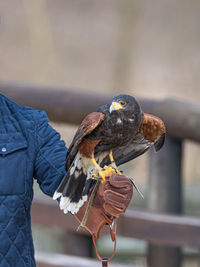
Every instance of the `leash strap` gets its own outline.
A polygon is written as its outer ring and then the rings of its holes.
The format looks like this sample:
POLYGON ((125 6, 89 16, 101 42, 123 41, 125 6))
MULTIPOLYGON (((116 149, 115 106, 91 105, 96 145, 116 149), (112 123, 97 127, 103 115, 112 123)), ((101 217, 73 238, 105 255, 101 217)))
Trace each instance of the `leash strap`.
POLYGON ((108 265, 108 259, 107 258, 103 258, 102 261, 102 267, 107 267, 108 265))
POLYGON ((96 244, 96 239, 94 234, 93 233, 92 238, 95 250, 95 253, 99 261, 102 262, 102 267, 106 267, 108 266, 108 262, 112 260, 111 259, 114 257, 116 250, 116 221, 115 219, 113 227, 110 231, 111 238, 114 243, 114 246, 112 254, 110 258, 103 258, 99 255, 98 250, 96 244))

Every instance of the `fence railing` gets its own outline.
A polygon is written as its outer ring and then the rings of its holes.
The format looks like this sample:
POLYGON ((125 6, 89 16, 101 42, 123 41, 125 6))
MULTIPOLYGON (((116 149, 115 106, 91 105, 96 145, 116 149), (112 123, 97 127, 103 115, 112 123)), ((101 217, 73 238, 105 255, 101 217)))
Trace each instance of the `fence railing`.
MULTIPOLYGON (((164 120, 167 130, 167 139, 164 148, 157 154, 150 152, 149 169, 148 196, 149 210, 158 213, 166 213, 164 214, 157 214, 146 212, 127 211, 125 215, 120 218, 118 233, 125 236, 140 238, 150 242, 148 258, 149 266, 156 267, 179 267, 181 263, 181 259, 180 246, 190 245, 199 247, 200 233, 200 219, 166 214, 181 214, 182 210, 182 143, 186 139, 200 142, 200 105, 188 103, 170 99, 164 100, 151 100, 138 98, 144 112, 155 114, 164 120), (169 245, 173 245, 172 249, 169 245)), ((99 106, 110 101, 113 96, 89 92, 81 92, 68 89, 48 88, 39 88, 34 86, 16 85, 0 83, 0 92, 10 97, 20 104, 45 110, 49 116, 51 120, 56 121, 78 124, 86 114, 94 110, 99 106)), ((41 224, 51 223, 52 227, 59 224, 63 228, 74 231, 71 227, 74 225, 73 217, 66 216, 62 216, 55 207, 55 216, 49 215, 45 206, 51 204, 36 201, 33 206, 33 222, 41 224), (51 216, 51 221, 46 217, 51 216), (45 212, 40 212, 43 208, 45 212), (63 219, 58 219, 61 215, 63 219)))
MULTIPOLYGON (((200 247, 200 219, 186 216, 181 216, 161 214, 141 211, 127 210, 125 214, 120 216, 118 222, 117 233, 121 236, 126 237, 130 237, 145 240, 153 243, 162 245, 181 246, 189 246, 200 247)), ((76 219, 70 214, 64 214, 59 208, 57 203, 53 200, 35 199, 32 206, 32 222, 38 224, 49 227, 57 227, 77 233, 77 229, 79 225, 76 219)), ((81 234, 87 235, 87 233, 82 231, 81 234)))
MULTIPOLYGON (((97 260, 87 259, 82 257, 72 256, 60 254, 51 253, 37 252, 36 255, 37 267, 99 267, 101 266, 100 262, 97 262, 97 260)), ((128 265, 127 265, 112 263, 112 267, 128 267, 128 265)), ((134 267, 133 265, 130 267, 134 267)))

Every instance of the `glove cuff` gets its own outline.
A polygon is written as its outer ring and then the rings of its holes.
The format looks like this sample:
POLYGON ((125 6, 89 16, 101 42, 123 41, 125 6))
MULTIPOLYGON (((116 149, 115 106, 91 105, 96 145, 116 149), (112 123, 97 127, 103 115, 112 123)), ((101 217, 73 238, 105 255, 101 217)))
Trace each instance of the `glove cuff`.
MULTIPOLYGON (((113 221, 111 217, 107 216, 102 208, 99 208, 92 206, 91 205, 87 220, 85 224, 86 225, 79 225, 85 228, 90 234, 95 236, 96 239, 99 239, 99 234, 102 228, 105 224, 110 224, 108 225, 112 226, 113 221)), ((85 212, 87 208, 88 202, 86 202, 80 209, 76 215, 75 213, 75 218, 81 223, 84 216, 85 212)))

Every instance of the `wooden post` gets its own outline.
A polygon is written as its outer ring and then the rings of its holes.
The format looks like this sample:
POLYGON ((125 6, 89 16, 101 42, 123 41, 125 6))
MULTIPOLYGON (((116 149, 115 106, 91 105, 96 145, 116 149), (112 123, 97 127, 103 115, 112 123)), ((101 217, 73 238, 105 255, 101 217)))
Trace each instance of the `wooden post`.
MULTIPOLYGON (((181 141, 171 137, 167 137, 164 147, 157 154, 152 150, 150 151, 149 160, 149 171, 148 194, 148 209, 153 212, 165 213, 169 213, 180 214, 182 210, 182 195, 181 172, 182 146, 181 141)), ((176 247, 163 246, 159 246, 155 244, 149 244, 148 256, 147 258, 149 267, 179 267, 181 263, 181 253, 180 248, 176 247)))

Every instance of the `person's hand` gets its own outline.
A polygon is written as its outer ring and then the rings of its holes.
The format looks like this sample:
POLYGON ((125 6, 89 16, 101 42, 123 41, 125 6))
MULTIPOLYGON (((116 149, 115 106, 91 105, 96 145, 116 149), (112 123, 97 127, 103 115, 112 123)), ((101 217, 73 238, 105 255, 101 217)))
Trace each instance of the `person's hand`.
POLYGON ((93 202, 93 206, 97 207, 98 208, 103 208, 106 215, 110 217, 115 216, 113 217, 117 217, 122 213, 124 213, 129 204, 130 201, 132 197, 133 191, 133 186, 131 180, 125 176, 116 174, 111 174, 111 175, 108 180, 107 180, 100 184, 99 188, 93 202))
MULTIPOLYGON (((131 180, 125 176, 112 173, 107 180, 100 184, 97 192, 94 198, 88 217, 85 227, 88 231, 98 239, 100 230, 106 223, 112 225, 113 220, 119 217, 120 214, 124 213, 129 204, 132 197, 133 191, 133 186, 131 180)), ((81 222, 84 216, 88 203, 87 201, 75 216, 81 222)))

